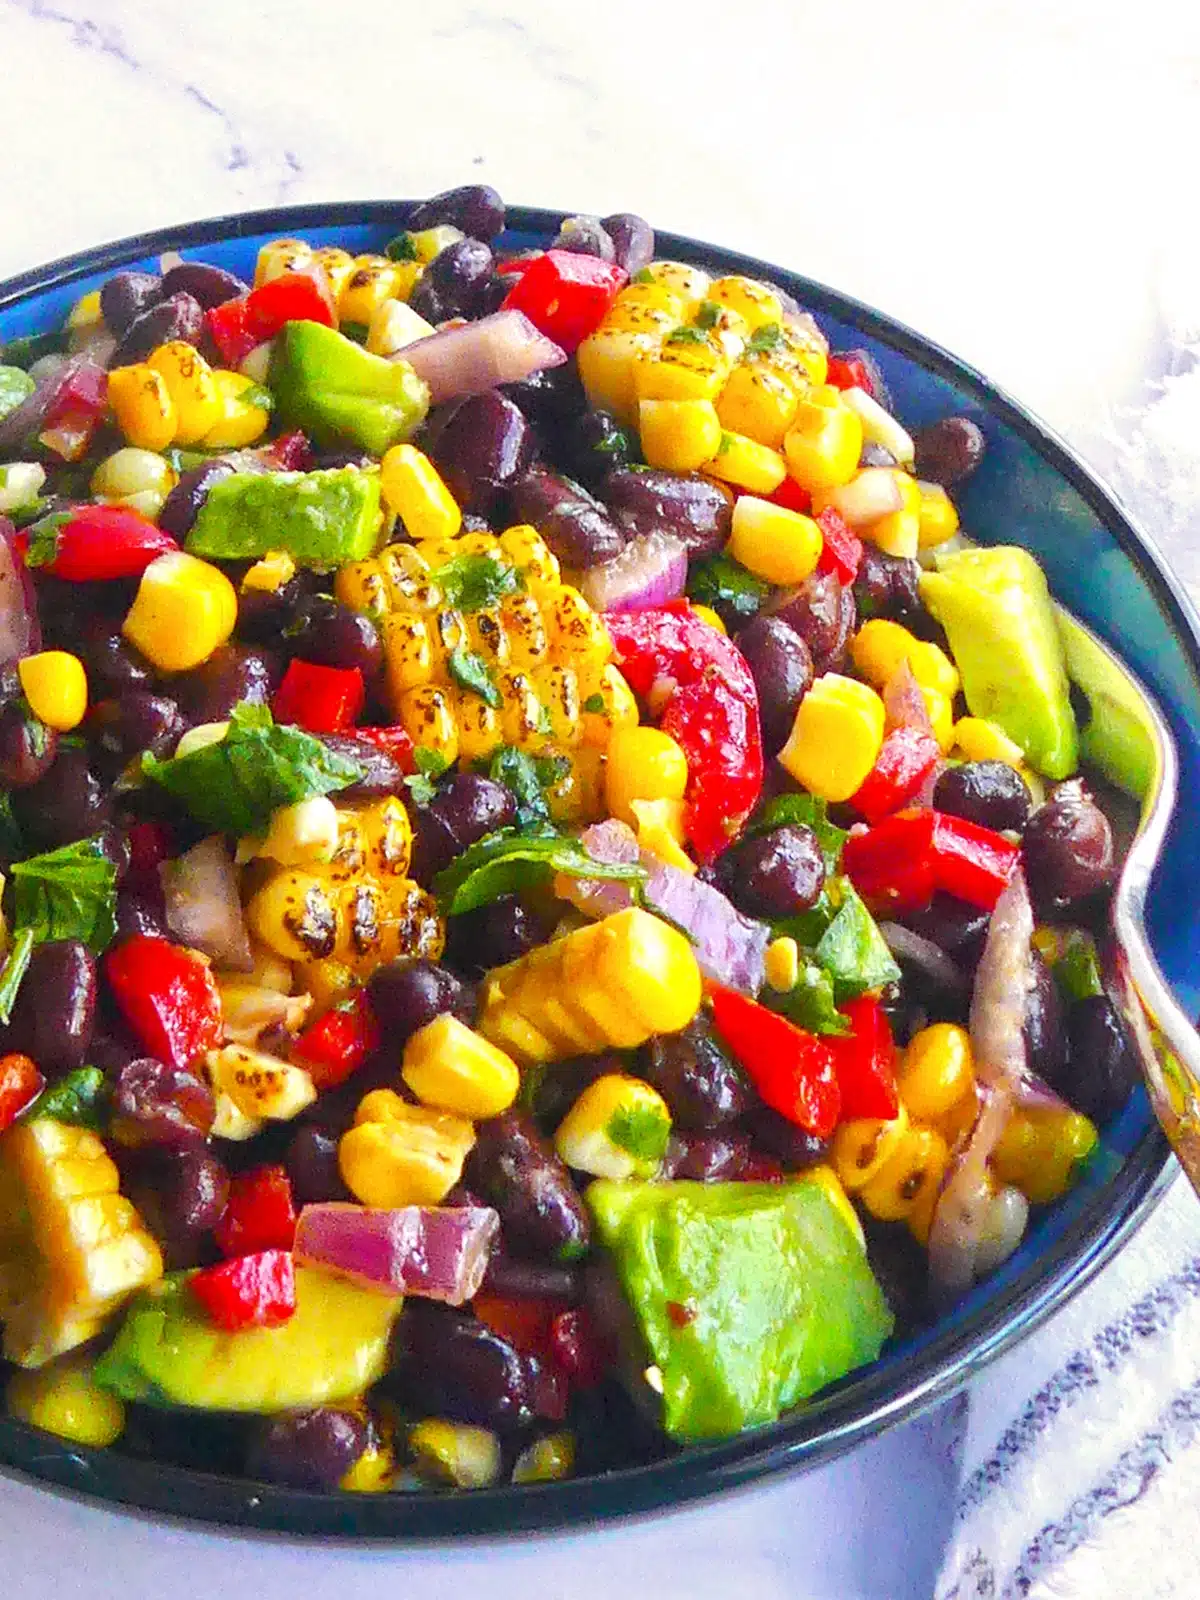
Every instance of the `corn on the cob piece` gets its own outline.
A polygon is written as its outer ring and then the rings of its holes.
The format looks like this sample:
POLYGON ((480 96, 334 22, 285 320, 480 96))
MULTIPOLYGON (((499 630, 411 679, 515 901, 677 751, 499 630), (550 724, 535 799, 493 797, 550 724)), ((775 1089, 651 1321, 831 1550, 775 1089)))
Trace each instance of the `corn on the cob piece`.
POLYGON ((22 1367, 37 1368, 92 1338, 128 1296, 162 1276, 162 1255, 133 1204, 119 1193, 119 1174, 96 1133, 42 1117, 11 1127, 0 1139, 0 1319, 4 1324, 4 1357, 22 1367))

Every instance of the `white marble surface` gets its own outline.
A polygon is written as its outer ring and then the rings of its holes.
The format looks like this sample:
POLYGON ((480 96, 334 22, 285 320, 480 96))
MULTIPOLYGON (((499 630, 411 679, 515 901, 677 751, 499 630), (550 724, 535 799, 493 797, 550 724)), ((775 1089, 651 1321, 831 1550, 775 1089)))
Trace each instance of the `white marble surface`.
MULTIPOLYGON (((0 0, 0 277, 69 251, 149 227, 281 201, 419 194, 478 177, 514 200, 598 211, 640 209, 658 225, 739 246, 849 290, 932 335, 998 379, 1107 469, 1161 533, 1189 578, 1200 578, 1189 537, 1200 457, 1192 347, 1200 328, 1187 158, 1200 139, 1200 14, 1183 15, 1175 0, 917 0, 902 9, 883 0, 750 0, 716 11, 677 3, 462 0, 362 0, 350 8, 304 0, 0 0)), ((270 1542, 237 1542, 116 1517, 9 1482, 0 1486, 4 1584, 21 1598, 207 1596, 232 1581, 263 1599, 368 1595, 393 1580, 418 1600, 485 1589, 491 1596, 609 1597, 639 1586, 657 1596, 897 1600, 929 1594, 949 1514, 947 1447, 959 1419, 946 1413, 818 1474, 683 1517, 570 1541, 423 1556, 317 1552, 270 1542)), ((1196 1205, 1178 1191, 1134 1248, 1056 1324, 975 1385, 967 1460, 981 1459, 1032 1385, 1134 1289, 1200 1246, 1196 1205)), ((1166 1561, 1145 1555, 1146 1593, 1177 1593, 1166 1561)), ((1078 1594, 1118 1594, 1096 1574, 1078 1594)), ((1087 1448, 1103 1453, 1113 1442, 1100 1423, 1087 1448)), ((1193 1563, 1197 1551, 1186 1536, 1174 1548, 1193 1563)))

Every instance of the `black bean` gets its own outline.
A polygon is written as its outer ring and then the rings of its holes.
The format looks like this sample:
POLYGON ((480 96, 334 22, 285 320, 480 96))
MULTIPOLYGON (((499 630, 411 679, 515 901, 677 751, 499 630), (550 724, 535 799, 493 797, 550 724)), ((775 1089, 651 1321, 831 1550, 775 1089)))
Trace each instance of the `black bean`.
MULTIPOLYGON (((211 1150, 200 1147, 189 1147, 182 1150, 161 1151, 151 1158, 153 1200, 147 1209, 152 1228, 165 1240, 183 1242, 212 1230, 220 1220, 229 1198, 229 1174, 223 1163, 211 1150)), ((139 1209, 146 1204, 144 1190, 138 1197, 139 1209)))
POLYGON ((1048 801, 1034 813, 1026 825, 1023 841, 1026 874, 1035 905, 1044 912, 1056 913, 1099 892, 1111 882, 1114 864, 1113 836, 1108 820, 1077 780, 1057 785, 1048 801))
POLYGON ((321 1407, 311 1410, 289 1413, 260 1422, 250 1442, 245 1469, 247 1476, 299 1490, 333 1492, 369 1446, 369 1428, 365 1416, 356 1411, 321 1407))
POLYGON ((52 765, 38 781, 12 792, 13 811, 25 840, 37 850, 51 850, 98 833, 112 818, 112 799, 109 789, 90 768, 86 751, 75 746, 59 747, 52 765))
POLYGON ((833 572, 814 574, 802 584, 786 593, 774 613, 796 631, 809 648, 816 674, 838 669, 843 662, 848 638, 854 627, 856 614, 853 590, 844 587, 833 572))
POLYGON ((139 1057, 120 1069, 114 1087, 111 1137, 131 1150, 153 1147, 176 1151, 202 1146, 212 1128, 215 1115, 215 1100, 210 1086, 192 1070, 172 1066, 150 1057, 139 1057))
POLYGON ((137 315, 125 330, 111 362, 113 368, 141 362, 163 343, 176 341, 197 345, 205 327, 203 309, 190 294, 180 292, 151 306, 137 315))
POLYGON ((632 276, 646 266, 653 259, 655 246, 653 229, 642 217, 631 213, 616 213, 601 219, 602 224, 612 241, 616 263, 632 276))
POLYGON ((33 1058, 47 1078, 55 1078, 85 1065, 94 1028, 97 992, 96 960, 83 941, 72 939, 42 943, 34 950, 13 1011, 11 1027, 15 1045, 33 1058))
POLYGON ((909 913, 903 919, 906 925, 935 944, 962 966, 973 969, 981 956, 989 922, 989 913, 953 896, 939 892, 935 894, 928 907, 909 913))
POLYGON ((590 1243, 590 1226, 587 1212, 564 1165, 528 1116, 514 1110, 478 1125, 476 1143, 469 1156, 464 1174, 466 1182, 492 1204, 500 1214, 505 1238, 514 1250, 543 1259, 570 1261, 585 1253, 590 1243))
POLYGON ((662 530, 680 539, 694 560, 717 553, 728 540, 732 519, 733 494, 723 486, 694 473, 673 473, 662 470, 619 467, 604 478, 599 493, 617 523, 631 536, 662 530))
POLYGON ((891 556, 869 543, 864 543, 863 553, 853 587, 858 616, 862 618, 883 618, 909 625, 910 620, 922 611, 919 591, 920 565, 915 559, 891 556))
POLYGON ((449 320, 453 314, 453 309, 442 297, 426 272, 417 282, 409 298, 409 305, 414 312, 436 328, 441 324, 449 320))
POLYGON ((211 489, 216 483, 233 474, 235 468, 227 461, 215 460, 183 472, 165 500, 157 521, 158 526, 177 540, 183 541, 191 531, 197 516, 211 489))
POLYGON ((504 204, 496 190, 489 185, 465 185, 438 194, 417 205, 409 216, 407 228, 415 232, 441 225, 455 226, 471 237, 489 241, 503 231, 505 218, 504 204))
POLYGON ((445 410, 428 437, 427 444, 448 487, 463 508, 487 517, 499 503, 502 495, 525 470, 533 453, 533 437, 528 423, 520 408, 505 396, 490 392, 470 398, 445 410))
POLYGON ((896 1332, 898 1336, 908 1333, 929 1319, 929 1285, 928 1256, 904 1224, 879 1223, 865 1216, 863 1223, 869 1264, 897 1321, 896 1332))
POLYGON ((534 1089, 531 1110, 540 1129, 550 1132, 556 1129, 580 1095, 598 1078, 607 1074, 627 1072, 628 1066, 626 1059, 614 1051, 572 1058, 555 1064, 553 1072, 546 1073, 534 1089))
POLYGON ((160 758, 172 752, 186 726, 175 700, 140 689, 127 689, 116 698, 100 700, 91 707, 85 726, 93 750, 114 775, 140 752, 147 751, 160 758))
POLYGON ((778 1161, 787 1170, 801 1170, 819 1163, 828 1156, 830 1142, 811 1134, 769 1107, 759 1106, 750 1111, 742 1121, 755 1147, 778 1161))
POLYGON ((519 381, 503 386, 502 393, 516 404, 536 432, 543 454, 548 452, 557 463, 562 454, 564 438, 570 426, 586 407, 586 399, 574 361, 554 367, 542 369, 519 381))
POLYGON ((1032 1071, 1052 1086, 1061 1081, 1067 1063, 1067 1038, 1063 1004, 1052 970, 1035 950, 1032 954, 1033 982, 1027 997, 1023 1033, 1029 1065, 1032 1071))
POLYGON ((566 472, 593 492, 598 494, 607 472, 627 466, 634 453, 633 439, 610 412, 600 409, 588 409, 578 416, 567 429, 563 438, 561 456, 566 472))
POLYGON ((425 807, 417 809, 414 820, 413 872, 420 881, 427 882, 457 855, 486 835, 514 822, 516 813, 514 797, 506 785, 473 773, 459 773, 425 807))
POLYGON ((796 915, 811 908, 820 896, 825 880, 825 862, 817 836, 810 827, 792 823, 737 845, 721 857, 720 874, 723 887, 736 906, 750 915, 773 919, 796 915))
POLYGON ((1032 805, 1032 796, 1020 773, 1009 764, 999 760, 980 760, 949 767, 939 776, 933 792, 933 804, 935 808, 996 831, 1021 830, 1027 821, 1032 805))
POLYGON ((378 672, 383 660, 383 649, 378 629, 368 616, 354 610, 328 595, 316 594, 302 601, 286 631, 286 643, 295 655, 309 662, 345 670, 357 668, 368 682, 378 672))
POLYGON ((452 314, 471 318, 480 312, 483 292, 493 273, 494 263, 491 250, 486 243, 468 236, 446 247, 429 263, 424 276, 452 314))
POLYGON ((159 301, 163 294, 163 281, 158 275, 136 271, 123 271, 107 280, 100 292, 100 309, 106 325, 111 333, 119 340, 123 337, 135 319, 159 301))
POLYGON ((796 631, 778 616, 760 615, 739 631, 735 641, 750 668, 758 694, 759 714, 765 754, 775 755, 788 739, 801 700, 811 686, 814 677, 813 660, 808 647, 796 631))
POLYGON ((306 1123, 298 1128, 289 1142, 285 1156, 285 1163, 295 1199, 302 1204, 349 1201, 353 1198, 343 1183, 338 1163, 338 1139, 335 1134, 313 1123, 306 1123))
POLYGON ((469 1313, 413 1298, 406 1303, 395 1333, 393 1368, 384 1386, 407 1410, 423 1415, 436 1415, 506 1433, 526 1428, 540 1418, 558 1422, 564 1415, 565 1397, 561 1383, 531 1355, 523 1354, 469 1313))
POLYGON ((18 789, 37 783, 46 776, 58 754, 58 734, 40 721, 20 699, 12 699, 0 709, 0 783, 10 789, 18 789))
POLYGON ((550 930, 545 921, 527 908, 517 895, 504 895, 487 905, 448 919, 446 960, 457 969, 474 976, 517 959, 545 940, 550 930))
POLYGON ((480 296, 476 315, 480 318, 487 316, 501 309, 512 287, 512 278, 495 271, 490 278, 485 281, 480 291, 480 296))
POLYGON ((939 484, 948 488, 966 479, 977 469, 984 455, 986 443, 983 433, 977 424, 965 416, 956 416, 943 419, 914 433, 916 475, 922 480, 939 484))
POLYGON ((179 292, 187 293, 206 310, 248 294, 250 286, 234 274, 222 268, 205 263, 185 261, 170 269, 162 279, 162 294, 165 299, 179 292))
POLYGON ((560 475, 539 467, 527 472, 513 482, 512 499, 515 515, 519 520, 533 525, 559 560, 568 568, 585 569, 612 559, 624 550, 626 537, 601 504, 579 485, 560 475))
MULTIPOLYGON (((493 1249, 483 1281, 483 1291, 505 1298, 554 1300, 575 1304, 582 1296, 583 1287, 581 1269, 573 1266, 532 1262, 513 1258, 502 1249, 493 1249)), ((448 1195, 442 1203, 446 1205, 454 1203, 448 1195)))
POLYGON ((447 968, 429 960, 406 960, 402 958, 380 965, 369 977, 367 990, 372 1010, 379 1022, 387 1046, 392 1050, 400 1050, 411 1035, 441 1014, 452 1013, 461 1016, 467 1005, 469 993, 459 978, 447 968))
POLYGON ((92 690, 106 695, 116 693, 127 688, 148 688, 155 680, 154 670, 140 653, 102 620, 97 618, 84 632, 82 638, 82 655, 92 690))
POLYGON ((135 888, 121 888, 117 897, 115 943, 138 935, 169 938, 171 934, 167 925, 165 907, 160 886, 147 882, 135 888))
POLYGON ((231 642, 221 646, 200 666, 178 675, 172 681, 187 719, 194 725, 225 721, 239 702, 268 705, 282 677, 282 664, 272 651, 231 642))
POLYGON ((1069 1047, 1067 1067, 1057 1083, 1051 1085, 1074 1107, 1099 1124, 1105 1123, 1123 1107, 1140 1078, 1138 1060, 1119 1014, 1107 996, 1099 995, 1076 1000, 1070 1007, 1067 1016, 1069 1047))
POLYGON ((320 575, 303 569, 276 590, 245 590, 239 596, 237 635, 246 642, 283 650, 287 645, 286 633, 301 609, 314 594, 319 593, 320 575))
POLYGON ((754 1097, 740 1071, 703 1018, 697 1018, 679 1033, 655 1037, 639 1052, 639 1073, 657 1089, 669 1106, 675 1128, 685 1132, 706 1131, 739 1119, 752 1103, 754 1097))
POLYGON ((752 1154, 750 1140, 746 1134, 722 1129, 718 1132, 698 1133, 672 1132, 659 1176, 665 1179, 711 1182, 737 1180, 752 1154))
POLYGON ((364 800, 405 793, 404 771, 393 757, 369 740, 349 734, 320 734, 320 739, 327 749, 358 763, 361 772, 356 780, 337 793, 346 800, 364 800))
POLYGON ((552 243, 550 248, 593 257, 610 263, 616 260, 614 241, 598 217, 584 214, 564 218, 558 233, 552 243))

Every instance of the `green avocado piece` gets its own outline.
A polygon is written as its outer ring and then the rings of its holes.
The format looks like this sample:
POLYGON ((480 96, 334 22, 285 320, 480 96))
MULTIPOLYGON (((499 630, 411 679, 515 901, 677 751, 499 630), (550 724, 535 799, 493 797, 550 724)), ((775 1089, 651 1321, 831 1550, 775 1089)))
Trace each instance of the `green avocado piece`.
POLYGON ((350 466, 303 473, 236 473, 213 484, 186 539, 186 549, 196 556, 228 560, 258 558, 270 551, 286 550, 299 565, 327 568, 374 554, 382 521, 379 472, 350 466))
POLYGON ((1078 760, 1078 736, 1071 704, 1063 650, 1045 577, 1034 558, 1021 548, 998 546, 957 550, 938 558, 937 571, 925 573, 920 580, 921 599, 946 631, 971 714, 997 722, 1024 751, 1032 767, 1050 779, 1063 779, 1074 773, 1078 760))
POLYGON ((1158 766, 1157 741, 1141 692, 1106 652, 1069 614, 1056 606, 1058 629, 1064 646, 1069 677, 1085 694, 1091 713, 1080 735, 1080 753, 1084 761, 1137 799, 1144 799, 1153 784, 1158 766))
POLYGON ((894 1321, 867 1261, 860 1239, 821 1180, 808 1176, 784 1184, 596 1181, 587 1189, 587 1202, 662 1381, 663 1425, 671 1438, 686 1441, 720 1438, 777 1418, 781 1412, 878 1355, 894 1321))
POLYGON ((288 322, 274 341, 268 379, 279 414, 287 425, 301 428, 320 445, 331 446, 353 442, 377 456, 410 437, 424 419, 429 407, 429 388, 406 361, 390 359, 371 353, 335 330, 311 321, 288 322))
POLYGON ((189 1272, 169 1275, 131 1301, 115 1340, 95 1366, 96 1383, 124 1399, 165 1407, 266 1414, 353 1399, 381 1377, 386 1367, 391 1332, 402 1300, 370 1291, 317 1268, 296 1266, 296 1311, 279 1327, 227 1332, 212 1324, 188 1289, 189 1272))

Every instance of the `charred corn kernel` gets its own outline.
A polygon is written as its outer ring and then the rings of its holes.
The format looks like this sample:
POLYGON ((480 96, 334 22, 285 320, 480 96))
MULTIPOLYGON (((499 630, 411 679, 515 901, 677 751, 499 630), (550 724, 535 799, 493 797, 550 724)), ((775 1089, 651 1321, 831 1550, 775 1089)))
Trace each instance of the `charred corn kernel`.
POLYGON ((336 299, 338 322, 356 324, 368 328, 378 307, 393 296, 398 285, 398 275, 395 263, 383 256, 367 254, 356 258, 353 271, 345 280, 336 299))
POLYGON ((881 1164, 859 1191, 859 1199, 866 1210, 880 1221, 904 1221, 920 1203, 923 1194, 931 1189, 936 1195, 950 1155, 946 1142, 938 1130, 925 1126, 910 1126, 895 1144, 881 1164))
POLYGON ((6 1402, 9 1415, 74 1443, 95 1448, 103 1448, 115 1443, 124 1430, 125 1416, 124 1405, 118 1397, 99 1387, 92 1378, 93 1362, 87 1357, 67 1356, 37 1370, 17 1371, 10 1380, 6 1392, 6 1402))
POLYGON ((401 723, 415 744, 430 748, 442 756, 448 766, 458 758, 459 750, 455 694, 437 685, 431 684, 396 696, 401 723))
POLYGON ((237 975, 241 981, 289 995, 293 986, 291 965, 268 947, 255 940, 250 940, 252 966, 249 972, 237 975))
POLYGON ((767 324, 782 324, 783 308, 777 294, 765 285, 747 277, 735 275, 716 279, 708 287, 706 299, 736 312, 743 318, 752 332, 767 324))
POLYGON ((635 381, 640 362, 653 356, 661 345, 661 332, 657 330, 640 332, 602 326, 579 345, 577 352, 578 371, 590 406, 610 411, 621 422, 629 424, 637 420, 638 402, 635 381))
POLYGON ((176 420, 173 442, 180 445, 200 443, 222 418, 224 402, 217 388, 212 370, 196 349, 185 341, 171 341, 158 347, 147 357, 146 364, 162 375, 174 406, 176 420))
POLYGON ((211 374, 221 408, 216 421, 204 436, 202 442, 206 449, 238 449, 254 443, 266 431, 270 418, 270 407, 264 403, 264 390, 250 376, 227 370, 216 370, 211 374))
POLYGON ((785 435, 783 446, 788 472, 801 487, 811 491, 824 491, 848 482, 856 473, 862 448, 862 425, 857 413, 845 404, 840 391, 832 386, 819 386, 799 398, 793 423, 785 435))
POLYGON ((618 1181, 654 1174, 666 1149, 671 1127, 670 1112, 664 1100, 651 1085, 635 1077, 614 1073, 599 1077, 578 1097, 555 1134, 554 1146, 561 1159, 575 1170, 618 1181))
POLYGON ((254 288, 288 272, 303 271, 313 266, 314 252, 306 242, 298 239, 285 238, 269 242, 260 248, 256 262, 254 288))
POLYGON ((974 1087, 975 1073, 969 1032, 957 1024, 938 1022, 916 1032, 905 1049, 898 1077, 900 1097, 913 1121, 936 1125, 974 1087))
POLYGON ((720 446, 722 431, 714 405, 709 400, 642 400, 638 409, 638 427, 643 456, 650 466, 676 472, 694 471, 713 457, 720 446))
POLYGON ((636 699, 620 671, 610 662, 598 670, 580 668, 579 689, 581 697, 581 731, 584 744, 595 749, 606 749, 616 731, 637 725, 638 711, 636 699))
POLYGON ((345 250, 338 247, 327 246, 319 248, 313 252, 313 263, 320 268, 324 275, 333 302, 335 306, 343 288, 356 269, 355 259, 345 250))
POLYGON ((305 800, 277 808, 272 814, 267 832, 254 853, 289 867, 331 862, 337 850, 339 834, 339 816, 336 808, 328 796, 312 796, 305 800))
POLYGON ((654 284, 665 288, 688 304, 694 306, 707 297, 711 282, 710 276, 701 269, 682 263, 665 260, 652 261, 636 275, 635 283, 654 284))
POLYGON ((512 1479, 513 1484, 559 1481, 570 1477, 574 1468, 575 1454, 575 1439, 572 1433, 566 1430, 538 1437, 522 1450, 513 1466, 512 1479))
POLYGON ((251 897, 246 908, 247 923, 252 933, 269 948, 285 959, 298 962, 322 958, 331 954, 337 941, 338 911, 332 885, 327 878, 301 868, 278 871, 251 897))
POLYGON ((918 545, 921 550, 934 548, 943 544, 957 533, 959 526, 958 513, 945 488, 937 484, 919 482, 918 545))
POLYGON ((813 317, 807 311, 796 314, 785 313, 782 323, 780 340, 770 348, 771 359, 778 367, 790 362, 801 369, 811 386, 825 386, 828 370, 828 341, 813 317))
POLYGON ((1098 1138, 1094 1124, 1085 1116, 1068 1108, 1048 1107, 1015 1111, 1010 1117, 993 1154, 992 1168, 1000 1181, 1017 1186, 1031 1204, 1047 1204, 1062 1195, 1071 1186, 1076 1168, 1095 1148, 1098 1138))
POLYGON ((310 962, 298 963, 288 971, 294 973, 294 984, 310 998, 313 1015, 319 1014, 332 1008, 352 994, 361 984, 356 972, 343 962, 330 958, 310 962))
POLYGON ((633 799, 629 805, 640 849, 648 851, 666 864, 690 875, 696 874, 696 864, 683 848, 686 807, 682 800, 665 798, 653 800, 633 799))
POLYGON ((844 1189, 849 1193, 857 1193, 878 1174, 893 1153, 908 1136, 910 1120, 902 1103, 897 1117, 889 1120, 871 1119, 854 1119, 840 1123, 834 1134, 831 1155, 832 1166, 844 1189))
POLYGON ((210 1052, 205 1057, 205 1075, 216 1093, 226 1095, 243 1115, 257 1121, 290 1121, 315 1100, 316 1092, 310 1073, 275 1056, 239 1044, 232 1044, 210 1052))
POLYGON ((995 722, 967 715, 954 723, 954 743, 956 752, 968 761, 999 760, 1018 769, 1024 768, 1024 752, 995 722))
POLYGON ((104 321, 99 290, 92 290, 80 297, 73 305, 66 321, 66 328, 71 333, 91 332, 102 326, 104 321))
POLYGON ((427 265, 443 250, 462 239, 464 235, 459 229, 448 224, 441 224, 427 229, 410 232, 407 236, 415 255, 415 259, 422 265, 427 265))
POLYGON ((108 375, 107 398, 117 426, 130 445, 150 451, 165 450, 176 438, 177 419, 173 400, 163 375, 145 363, 113 369, 108 375))
POLYGON ((231 636, 237 617, 237 595, 230 581, 220 569, 183 551, 172 551, 155 558, 143 571, 132 607, 125 618, 121 633, 160 670, 166 672, 184 672, 202 664, 231 636))
POLYGON ((692 603, 691 609, 694 614, 722 634, 728 634, 728 630, 719 614, 707 605, 692 603))
POLYGON ((960 686, 960 676, 953 662, 936 644, 919 639, 900 624, 885 618, 871 618, 862 624, 852 640, 851 655, 856 669, 876 688, 884 688, 902 663, 906 661, 918 685, 931 688, 950 698, 957 694, 960 686))
POLYGON ((403 299, 390 298, 381 303, 372 315, 366 341, 366 350, 376 354, 390 357, 413 343, 434 333, 434 327, 410 307, 403 299))
POLYGON ((926 707, 933 733, 943 754, 948 753, 953 745, 954 739, 953 724, 954 726, 953 703, 950 696, 925 684, 920 684, 919 688, 926 707))
POLYGON ((885 721, 884 705, 879 695, 865 683, 828 672, 816 680, 799 705, 790 735, 777 758, 787 771, 812 794, 834 803, 851 798, 871 771, 882 747, 885 721))
POLYGON ((702 989, 700 972, 689 941, 674 928, 640 908, 630 908, 550 942, 488 975, 479 1031, 521 1061, 548 1061, 615 1048, 635 1048, 654 1034, 676 1032, 687 1024, 699 1008, 702 989))
POLYGON ((295 576, 296 568, 294 560, 287 551, 270 551, 247 570, 241 581, 242 592, 249 590, 271 593, 277 592, 295 576))
POLYGON ((43 723, 59 732, 68 732, 78 726, 86 713, 88 702, 88 688, 85 670, 79 658, 67 651, 49 650, 22 659, 18 664, 18 677, 31 710, 43 723))
POLYGON ((584 746, 573 751, 565 758, 567 766, 562 775, 550 783, 544 791, 552 820, 558 825, 581 825, 602 819, 606 814, 603 796, 603 782, 604 752, 596 747, 584 746))
POLYGON ((915 447, 912 438, 893 416, 862 388, 852 387, 842 392, 844 403, 856 412, 862 424, 864 441, 879 445, 888 451, 900 465, 907 466, 914 461, 915 447))
POLYGON ((608 747, 605 775, 605 791, 610 814, 632 825, 634 821, 632 802, 636 800, 682 800, 688 777, 687 759, 678 743, 668 734, 647 725, 620 729, 614 733, 608 747))
POLYGON ((704 465, 704 472, 753 495, 771 495, 787 477, 787 465, 782 454, 741 434, 723 431, 717 454, 704 465))
POLYGON ((39 1368, 93 1338, 124 1299, 162 1276, 162 1255, 134 1206, 119 1193, 119 1175, 100 1138, 89 1130, 43 1117, 11 1126, 0 1138, 0 1320, 4 1325, 3 1355, 24 1368, 39 1368))
POLYGON ((463 1165, 476 1139, 472 1123, 455 1115, 409 1104, 391 1090, 377 1090, 366 1095, 356 1111, 355 1123, 338 1142, 338 1164, 344 1183, 362 1204, 383 1209, 438 1204, 461 1177, 463 1165))
POLYGON ((444 1013, 411 1035, 403 1050, 402 1079, 422 1103, 475 1120, 497 1116, 514 1104, 520 1085, 518 1068, 508 1055, 449 1013, 444 1013))
POLYGON ((633 281, 620 292, 600 326, 607 328, 644 328, 662 327, 666 332, 688 319, 692 302, 663 283, 633 281))
POLYGON ((765 975, 767 984, 776 991, 787 992, 794 988, 799 976, 799 948, 795 939, 788 936, 782 936, 774 939, 767 947, 765 954, 765 975))
POLYGON ((717 414, 723 428, 742 434, 777 451, 782 450, 785 438, 796 417, 800 396, 797 386, 764 359, 742 360, 734 367, 716 403, 717 414))
POLYGON ((426 455, 411 445, 401 444, 388 449, 381 462, 381 487, 387 506, 400 517, 414 541, 435 538, 453 538, 459 533, 462 520, 461 511, 437 470, 426 455))
POLYGON ((1005 1186, 991 1198, 984 1217, 975 1259, 976 1274, 983 1275, 996 1269, 1014 1252, 1024 1235, 1028 1220, 1029 1204, 1020 1190, 1012 1186, 1005 1186))
POLYGON ((370 1444, 339 1482, 338 1487, 342 1492, 361 1493, 387 1493, 393 1488, 396 1470, 396 1463, 392 1449, 384 1442, 370 1444))
POLYGON ((152 496, 158 509, 177 482, 177 476, 163 456, 153 451, 126 445, 101 462, 92 474, 89 487, 93 496, 112 501, 128 502, 137 497, 140 510, 152 496))
POLYGON ((750 494, 739 496, 734 508, 727 552, 752 572, 774 584, 789 585, 803 583, 815 570, 824 545, 822 530, 812 518, 750 494))
POLYGON ((650 400, 699 400, 714 401, 728 378, 732 364, 716 337, 696 328, 684 328, 669 337, 656 349, 646 353, 638 360, 634 370, 634 391, 639 402, 650 400))
POLYGON ((445 1484, 460 1489, 483 1489, 498 1482, 502 1467, 502 1454, 499 1438, 487 1429, 454 1421, 432 1418, 414 1424, 409 1431, 408 1442, 414 1468, 420 1477, 435 1484, 445 1484))

